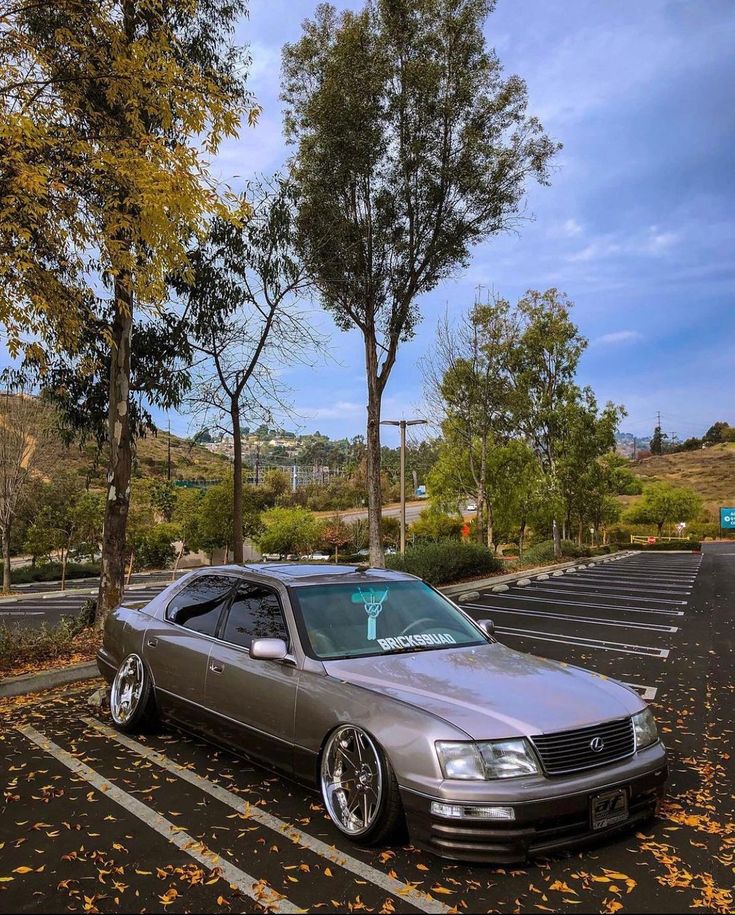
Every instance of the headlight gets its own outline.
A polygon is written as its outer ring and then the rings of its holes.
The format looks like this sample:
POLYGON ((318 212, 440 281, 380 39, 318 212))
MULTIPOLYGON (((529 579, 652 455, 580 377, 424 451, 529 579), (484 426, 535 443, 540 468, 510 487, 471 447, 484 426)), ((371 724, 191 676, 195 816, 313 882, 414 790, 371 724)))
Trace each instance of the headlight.
POLYGON ((436 748, 444 776, 449 779, 480 780, 515 777, 540 773, 538 763, 526 740, 522 739, 511 739, 476 743, 462 742, 436 742, 436 748))
POLYGON ((658 737, 657 726, 652 711, 648 707, 640 712, 632 716, 636 745, 636 749, 642 749, 658 741, 658 737))

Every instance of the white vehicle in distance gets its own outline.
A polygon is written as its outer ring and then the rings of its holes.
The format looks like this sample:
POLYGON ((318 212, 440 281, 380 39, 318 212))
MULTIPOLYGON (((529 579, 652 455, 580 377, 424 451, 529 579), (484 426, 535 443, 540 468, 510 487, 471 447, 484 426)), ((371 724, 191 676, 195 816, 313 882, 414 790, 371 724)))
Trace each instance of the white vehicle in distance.
POLYGON ((474 502, 468 502, 465 507, 465 511, 468 512, 476 512, 477 510, 477 504, 474 502))
POLYGON ((323 551, 316 551, 309 554, 303 555, 301 557, 302 560, 311 561, 328 561, 332 558, 329 554, 323 551))

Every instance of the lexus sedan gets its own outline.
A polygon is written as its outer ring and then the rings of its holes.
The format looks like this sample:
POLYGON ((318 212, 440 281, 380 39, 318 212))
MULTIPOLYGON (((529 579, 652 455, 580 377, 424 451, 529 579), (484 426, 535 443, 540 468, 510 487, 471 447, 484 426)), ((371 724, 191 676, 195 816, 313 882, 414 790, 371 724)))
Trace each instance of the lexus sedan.
POLYGON ((123 603, 108 618, 97 663, 110 685, 110 712, 117 727, 129 733, 161 718, 318 789, 329 816, 338 830, 359 844, 382 844, 407 829, 412 842, 443 857, 478 862, 513 862, 604 836, 652 817, 667 776, 666 756, 651 711, 633 689, 587 671, 511 650, 495 640, 491 620, 477 622, 423 581, 403 573, 347 565, 265 564, 200 569, 173 583, 148 604, 123 603))

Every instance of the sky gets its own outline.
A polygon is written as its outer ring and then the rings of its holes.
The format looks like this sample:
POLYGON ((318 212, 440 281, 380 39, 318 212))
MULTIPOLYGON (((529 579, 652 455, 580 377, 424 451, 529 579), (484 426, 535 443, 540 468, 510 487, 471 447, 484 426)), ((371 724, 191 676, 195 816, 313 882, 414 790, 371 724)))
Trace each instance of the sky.
MULTIPOLYGON (((558 287, 575 302, 574 317, 590 344, 581 363, 579 381, 592 387, 601 402, 613 400, 629 410, 621 428, 639 435, 650 434, 660 410, 664 430, 685 437, 703 433, 717 418, 735 423, 735 2, 728 0, 500 0, 485 27, 488 43, 495 47, 507 73, 518 73, 528 83, 530 112, 539 116, 549 136, 563 144, 548 187, 529 186, 526 220, 516 233, 494 238, 474 249, 470 267, 421 299, 422 323, 414 340, 402 347, 384 398, 384 418, 421 415, 423 402, 420 360, 433 346, 438 318, 447 310, 456 315, 470 306, 479 286, 514 301, 530 288, 558 287)), ((220 178, 236 187, 253 173, 270 173, 282 166, 289 152, 282 139, 279 88, 281 46, 299 37, 302 21, 313 13, 316 0, 251 0, 249 18, 241 23, 237 38, 252 51, 250 86, 264 110, 259 124, 224 144, 212 168, 220 178)), ((291 390, 296 415, 287 425, 296 431, 320 431, 334 437, 364 433, 366 395, 359 335, 338 331, 324 314, 314 318, 330 339, 324 356, 312 367, 281 366, 281 379, 291 390)), ((189 417, 172 413, 172 429, 182 435, 193 431, 189 417)), ((385 443, 392 443, 393 430, 384 431, 385 443)), ((359 4, 336 2, 338 9, 359 4)))

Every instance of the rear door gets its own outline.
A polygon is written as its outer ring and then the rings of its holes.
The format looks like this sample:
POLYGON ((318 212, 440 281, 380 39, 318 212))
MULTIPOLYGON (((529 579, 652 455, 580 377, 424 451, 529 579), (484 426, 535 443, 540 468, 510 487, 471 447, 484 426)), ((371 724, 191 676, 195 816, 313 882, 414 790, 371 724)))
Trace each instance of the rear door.
POLYGON ((286 771, 291 771, 293 763, 292 750, 294 731, 294 715, 299 673, 293 660, 277 661, 252 660, 249 655, 251 641, 261 638, 282 638, 290 647, 290 636, 278 593, 270 587, 242 579, 220 624, 218 640, 214 643, 209 658, 206 681, 206 703, 212 716, 219 719, 217 727, 221 736, 244 752, 286 771))
POLYGON ((211 573, 196 576, 181 590, 176 593, 167 606, 163 620, 154 620, 145 633, 143 652, 152 672, 159 706, 166 713, 191 726, 201 727, 205 708, 205 685, 208 661, 218 626, 238 580, 235 576, 211 573))

